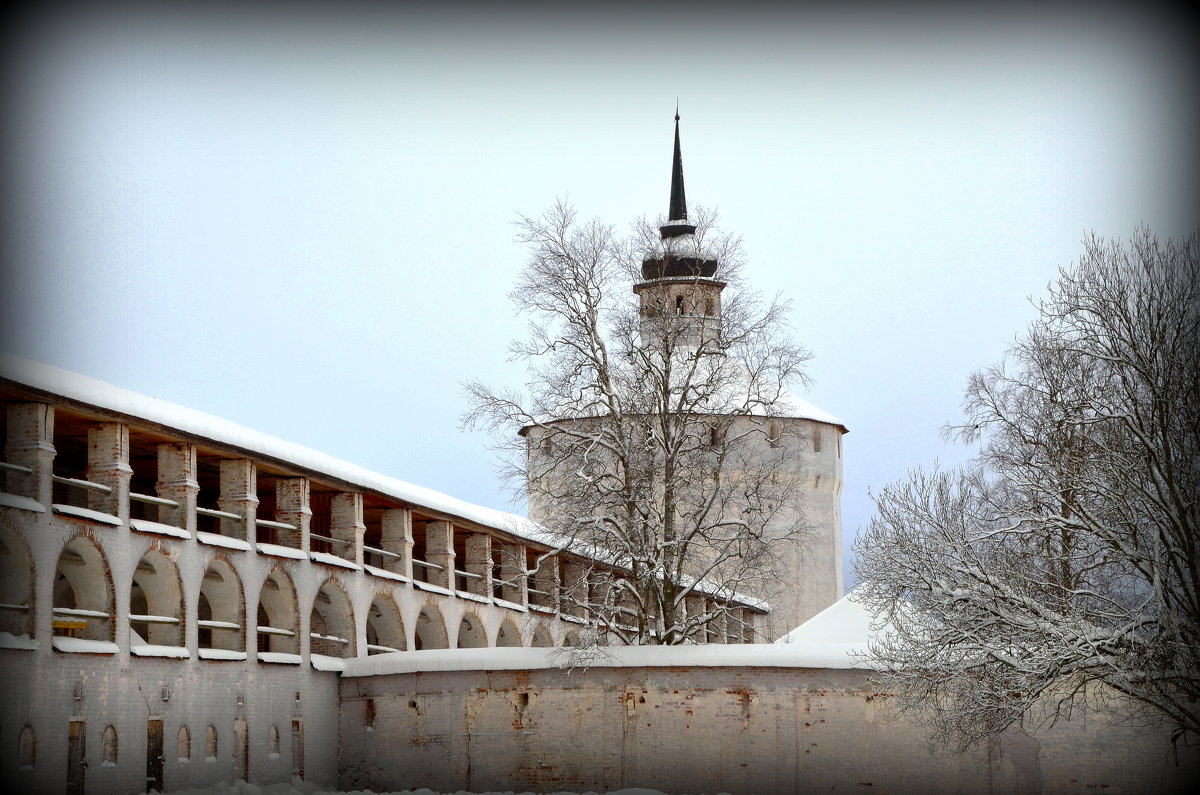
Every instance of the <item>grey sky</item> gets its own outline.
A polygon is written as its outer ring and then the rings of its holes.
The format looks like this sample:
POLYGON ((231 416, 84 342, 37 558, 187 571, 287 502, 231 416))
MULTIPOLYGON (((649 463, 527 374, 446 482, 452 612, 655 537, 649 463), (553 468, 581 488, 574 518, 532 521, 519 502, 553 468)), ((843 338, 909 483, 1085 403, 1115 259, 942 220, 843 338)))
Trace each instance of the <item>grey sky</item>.
POLYGON ((505 360, 507 341, 523 332, 505 297, 525 257, 513 238, 516 213, 538 214, 560 197, 624 230, 634 217, 666 212, 674 103, 680 101, 688 202, 719 208, 724 229, 743 236, 752 286, 791 299, 794 336, 813 349, 811 401, 846 420, 844 514, 847 543, 872 512, 867 493, 934 459, 957 462, 965 451, 942 444, 938 429, 956 417, 968 372, 993 362, 1034 313, 1026 300, 1078 255, 1086 232, 1126 238, 1143 221, 1164 236, 1187 233, 1196 223, 1193 144, 1198 138, 1192 35, 1174 18, 1101 9, 949 16, 927 11, 787 12, 751 4, 725 16, 687 4, 669 13, 616 9, 556 18, 533 10, 318 14, 314 11, 189 14, 52 8, 9 29, 3 345, 9 351, 218 415, 392 475, 486 505, 508 507, 483 437, 458 431, 464 378, 514 384, 521 376, 505 360))

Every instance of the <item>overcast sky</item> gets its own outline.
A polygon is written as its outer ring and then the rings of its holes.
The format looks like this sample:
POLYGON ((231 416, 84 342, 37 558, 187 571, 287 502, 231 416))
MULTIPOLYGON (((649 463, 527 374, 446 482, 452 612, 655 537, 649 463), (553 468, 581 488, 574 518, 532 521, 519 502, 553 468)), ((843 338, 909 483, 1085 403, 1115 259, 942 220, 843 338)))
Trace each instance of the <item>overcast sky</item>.
POLYGON ((1034 313, 1028 301, 1080 253, 1086 233, 1127 239, 1142 222, 1168 237, 1195 228, 1196 30, 1182 19, 1082 7, 1042 12, 861 11, 843 14, 737 4, 737 14, 685 3, 655 13, 614 7, 565 17, 501 5, 416 14, 408 11, 204 13, 47 4, 41 14, 13 19, 6 33, 3 350, 214 414, 406 480, 491 507, 512 507, 483 436, 459 430, 465 378, 519 384, 521 375, 506 359, 507 342, 524 331, 506 296, 526 257, 512 226, 518 213, 538 214, 561 197, 618 228, 667 211, 673 114, 679 98, 688 203, 718 208, 724 229, 742 236, 753 287, 791 300, 793 336, 812 349, 810 401, 846 421, 844 527, 847 545, 872 513, 868 494, 921 465, 958 462, 970 452, 942 442, 940 428, 959 417, 963 385, 971 370, 993 363, 1034 313))

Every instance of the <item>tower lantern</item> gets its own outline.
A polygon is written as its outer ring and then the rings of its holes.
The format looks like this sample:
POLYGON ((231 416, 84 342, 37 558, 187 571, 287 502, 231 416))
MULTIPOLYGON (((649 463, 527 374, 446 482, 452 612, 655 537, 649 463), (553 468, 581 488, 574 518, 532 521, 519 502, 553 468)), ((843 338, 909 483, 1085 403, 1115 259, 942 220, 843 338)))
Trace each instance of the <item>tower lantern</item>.
POLYGON ((643 343, 666 339, 697 345, 719 339, 721 324, 720 295, 726 284, 716 279, 720 263, 705 250, 701 238, 697 236, 697 226, 688 220, 682 163, 678 110, 675 115, 675 127, 668 220, 660 228, 660 239, 642 263, 642 281, 633 287, 640 300, 643 343))

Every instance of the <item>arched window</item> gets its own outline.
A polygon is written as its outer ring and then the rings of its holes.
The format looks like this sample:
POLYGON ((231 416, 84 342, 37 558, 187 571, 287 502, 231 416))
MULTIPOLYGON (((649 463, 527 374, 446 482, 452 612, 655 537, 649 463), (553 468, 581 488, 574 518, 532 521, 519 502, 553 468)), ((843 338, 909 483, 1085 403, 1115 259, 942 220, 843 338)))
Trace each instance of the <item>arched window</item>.
POLYGON ((270 758, 279 758, 280 739, 278 727, 273 725, 269 727, 267 747, 270 758))
POLYGON ((367 655, 399 651, 406 649, 405 631, 403 621, 394 600, 388 594, 380 594, 375 598, 368 612, 366 632, 367 638, 367 655))
POLYGON ((353 658, 357 653, 355 640, 356 632, 353 611, 346 593, 341 589, 335 580, 331 579, 323 583, 315 598, 310 616, 310 651, 314 654, 343 658, 353 658))
POLYGON ((186 762, 190 761, 191 755, 191 739, 190 732, 186 725, 180 727, 177 737, 177 756, 179 762, 186 762))
POLYGON ((457 648, 483 648, 487 646, 487 638, 485 629, 481 620, 474 613, 468 613, 461 619, 457 639, 457 648))
POLYGON ((104 729, 102 736, 102 744, 103 766, 115 766, 118 761, 118 743, 116 730, 111 724, 104 729))
POLYGON ((676 315, 684 315, 684 297, 681 295, 677 295, 675 301, 676 315))
POLYGON ((497 635, 496 646, 501 647, 518 647, 522 646, 522 639, 519 631, 516 625, 510 620, 506 620, 501 626, 497 635))
POLYGON ((446 628, 442 614, 436 605, 428 604, 422 610, 418 618, 415 635, 415 650, 432 649, 448 649, 448 640, 446 628))
POLYGON ((19 751, 18 764, 21 769, 34 769, 36 762, 36 736, 34 730, 31 725, 26 725, 21 732, 19 739, 19 751))
POLYGON ((206 761, 216 761, 218 750, 218 738, 217 731, 213 725, 209 725, 206 731, 205 747, 206 761))
POLYGON ((31 561, 24 545, 17 535, 0 526, 0 630, 18 636, 24 635, 32 637, 33 633, 32 585, 33 573, 31 561))

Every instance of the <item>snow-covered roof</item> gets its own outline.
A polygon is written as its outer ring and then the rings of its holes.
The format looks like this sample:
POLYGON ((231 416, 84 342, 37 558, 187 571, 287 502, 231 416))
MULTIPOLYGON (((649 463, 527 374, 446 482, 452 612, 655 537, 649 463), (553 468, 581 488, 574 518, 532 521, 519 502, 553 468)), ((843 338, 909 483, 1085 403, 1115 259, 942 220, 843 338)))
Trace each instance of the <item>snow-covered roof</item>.
MULTIPOLYGON (((494 529, 552 548, 560 548, 563 539, 526 517, 473 504, 437 491, 374 472, 301 445, 282 440, 210 414, 147 396, 63 369, 0 352, 0 377, 35 390, 99 409, 150 422, 170 429, 337 480, 396 499, 401 502, 494 529)), ((766 602, 747 595, 737 593, 725 596, 732 601, 764 611, 771 610, 766 602)), ((602 562, 612 557, 599 549, 590 550, 573 543, 572 550, 602 562)), ((199 533, 199 541, 227 546, 238 540, 199 533)), ((288 555, 304 554, 282 547, 258 544, 259 550, 288 555)), ((697 589, 708 594, 718 590, 701 583, 697 589)))
POLYGON ((430 489, 377 473, 298 444, 282 440, 213 415, 127 390, 83 375, 0 352, 0 377, 51 395, 119 414, 148 421, 176 431, 319 474, 388 496, 402 502, 465 520, 551 546, 556 544, 537 524, 525 517, 476 505, 430 489))
MULTIPOLYGON (((855 597, 855 588, 848 594, 802 624, 776 640, 774 645, 846 656, 860 661, 867 655, 870 642, 882 632, 887 633, 887 628, 877 628, 873 626, 873 615, 855 597)), ((868 667, 864 662, 852 667, 868 667)))

